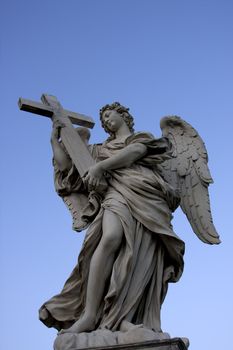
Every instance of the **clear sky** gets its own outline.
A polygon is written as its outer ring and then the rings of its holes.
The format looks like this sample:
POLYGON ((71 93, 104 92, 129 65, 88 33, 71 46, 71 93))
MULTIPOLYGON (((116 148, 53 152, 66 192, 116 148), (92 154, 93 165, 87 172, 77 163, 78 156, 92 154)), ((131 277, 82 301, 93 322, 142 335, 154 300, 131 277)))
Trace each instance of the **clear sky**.
POLYGON ((6 350, 51 350, 56 331, 45 327, 38 319, 37 310, 44 301, 59 292, 76 261, 84 235, 72 232, 70 215, 61 200, 54 191, 50 143, 51 121, 46 118, 19 111, 17 101, 20 96, 38 101, 43 92, 56 95, 65 108, 92 116, 97 122, 92 134, 92 142, 100 142, 107 137, 100 127, 98 119, 98 110, 103 104, 119 101, 129 107, 135 117, 136 129, 153 132, 156 136, 160 136, 159 121, 162 116, 170 114, 180 115, 197 129, 205 141, 209 155, 209 164, 215 183, 210 187, 210 192, 214 221, 223 241, 220 246, 208 246, 199 241, 193 233, 185 216, 178 211, 174 219, 174 230, 186 242, 185 271, 179 283, 171 285, 162 310, 162 328, 174 337, 185 336, 191 340, 190 350, 216 350, 228 348, 232 331, 233 289, 232 171, 233 55, 233 2, 226 0, 44 0, 37 1, 20 0, 2 1, 0 26, 1 38, 1 148, 2 152, 1 173, 1 312, 0 323, 1 335, 0 348, 6 350))

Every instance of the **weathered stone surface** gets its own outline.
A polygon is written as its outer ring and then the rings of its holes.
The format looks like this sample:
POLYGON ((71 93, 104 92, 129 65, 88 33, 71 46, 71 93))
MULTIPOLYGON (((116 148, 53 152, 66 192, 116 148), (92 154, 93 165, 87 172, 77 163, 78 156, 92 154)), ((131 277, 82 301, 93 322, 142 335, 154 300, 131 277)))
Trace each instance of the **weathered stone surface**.
MULTIPOLYGON (((188 350, 188 345, 186 345, 184 341, 180 338, 172 338, 174 339, 164 340, 158 340, 143 342, 127 344, 121 344, 110 346, 103 346, 89 347, 88 350, 188 350)), ((72 348, 72 350, 79 350, 82 348, 77 347, 76 348, 72 348)), ((67 348, 61 348, 61 350, 65 349, 67 348)), ((56 347, 55 350, 57 349, 56 347)))
POLYGON ((70 333, 66 333, 58 335, 54 343, 54 350, 74 350, 85 349, 92 350, 96 349, 101 350, 141 350, 145 349, 170 350, 184 350, 188 349, 189 342, 187 338, 178 338, 170 339, 169 333, 158 333, 145 329, 142 327, 137 329, 133 329, 127 332, 123 332, 119 331, 113 332, 109 330, 99 330, 88 333, 82 333, 78 334, 70 333))

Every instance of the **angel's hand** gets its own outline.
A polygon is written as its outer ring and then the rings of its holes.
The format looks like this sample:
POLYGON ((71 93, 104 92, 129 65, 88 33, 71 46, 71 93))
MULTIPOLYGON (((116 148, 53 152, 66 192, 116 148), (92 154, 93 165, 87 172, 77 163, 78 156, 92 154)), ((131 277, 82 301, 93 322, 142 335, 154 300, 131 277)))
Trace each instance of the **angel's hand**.
POLYGON ((94 190, 99 186, 101 180, 104 175, 104 171, 105 171, 102 167, 100 162, 91 167, 90 168, 88 172, 83 179, 83 181, 85 185, 88 189, 89 191, 94 190))
POLYGON ((51 141, 55 140, 59 140, 60 138, 61 129, 65 126, 61 121, 57 120, 56 119, 53 123, 52 135, 51 136, 51 141))

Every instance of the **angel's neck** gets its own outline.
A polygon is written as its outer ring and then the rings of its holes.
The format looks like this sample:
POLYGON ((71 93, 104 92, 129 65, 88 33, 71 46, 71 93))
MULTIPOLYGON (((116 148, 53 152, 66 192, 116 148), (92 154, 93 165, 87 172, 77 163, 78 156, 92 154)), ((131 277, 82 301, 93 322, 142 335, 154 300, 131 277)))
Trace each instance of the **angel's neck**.
POLYGON ((130 131, 128 126, 124 123, 115 133, 115 140, 119 140, 118 141, 125 139, 129 136, 131 135, 131 131, 130 131))

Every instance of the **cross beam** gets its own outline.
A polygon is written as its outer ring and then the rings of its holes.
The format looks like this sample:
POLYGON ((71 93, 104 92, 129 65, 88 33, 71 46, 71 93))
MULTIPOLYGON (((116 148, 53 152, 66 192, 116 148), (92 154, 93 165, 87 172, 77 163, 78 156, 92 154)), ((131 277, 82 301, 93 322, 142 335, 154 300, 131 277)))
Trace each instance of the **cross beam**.
POLYGON ((54 121, 52 122, 59 121, 65 126, 61 128, 61 139, 66 149, 77 169, 81 177, 88 171, 91 166, 95 164, 95 162, 90 153, 88 149, 75 129, 72 124, 72 123, 86 127, 93 128, 94 122, 92 118, 84 115, 73 112, 68 111, 63 109, 60 103, 55 96, 43 94, 41 98, 43 103, 40 103, 20 98, 18 103, 21 110, 44 116, 51 118, 54 121))
MULTIPOLYGON (((19 105, 19 109, 25 111, 30 112, 35 114, 52 118, 54 112, 52 107, 48 105, 30 100, 22 98, 19 98, 18 105, 19 105)), ((69 118, 72 123, 73 124, 82 126, 90 128, 93 128, 95 124, 93 119, 91 117, 81 114, 70 111, 63 109, 63 114, 69 118)), ((43 99, 44 94, 41 98, 43 99)))

